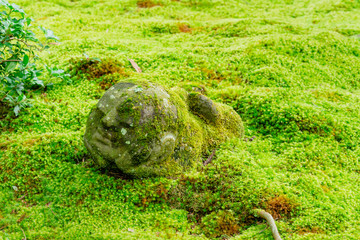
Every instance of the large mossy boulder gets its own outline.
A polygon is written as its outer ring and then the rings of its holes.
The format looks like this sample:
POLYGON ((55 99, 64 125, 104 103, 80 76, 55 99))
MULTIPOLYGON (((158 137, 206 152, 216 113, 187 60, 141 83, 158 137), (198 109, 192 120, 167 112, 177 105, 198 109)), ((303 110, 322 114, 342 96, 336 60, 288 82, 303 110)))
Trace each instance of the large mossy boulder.
POLYGON ((103 96, 92 110, 88 119, 84 140, 85 145, 97 163, 103 167, 110 167, 115 166, 125 173, 134 177, 167 176, 182 172, 193 167, 200 162, 202 155, 206 155, 219 144, 229 138, 243 136, 243 126, 240 116, 229 106, 214 102, 200 93, 189 93, 180 88, 167 89, 149 82, 143 81, 139 82, 121 82, 111 87, 103 96))

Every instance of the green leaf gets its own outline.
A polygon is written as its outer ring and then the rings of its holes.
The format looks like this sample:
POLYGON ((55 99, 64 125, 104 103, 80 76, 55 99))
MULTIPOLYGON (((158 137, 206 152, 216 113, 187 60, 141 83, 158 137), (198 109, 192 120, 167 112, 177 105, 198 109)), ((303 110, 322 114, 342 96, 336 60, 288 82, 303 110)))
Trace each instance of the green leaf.
POLYGON ((20 107, 18 104, 16 107, 15 105, 14 112, 17 117, 19 115, 20 107))
POLYGON ((58 40, 58 37, 54 35, 54 32, 50 30, 40 26, 39 28, 42 30, 45 35, 45 37, 49 40, 58 40))
POLYGON ((54 83, 51 82, 47 84, 46 87, 49 91, 50 90, 54 88, 54 83))
POLYGON ((26 22, 28 26, 29 25, 30 27, 31 22, 35 21, 31 18, 26 18, 26 22))
POLYGON ((24 10, 23 10, 17 5, 13 3, 14 4, 10 4, 9 7, 11 9, 15 12, 17 12, 21 14, 23 18, 25 14, 24 10))
POLYGON ((14 70, 16 68, 17 62, 8 62, 7 66, 5 70, 6 72, 10 72, 14 70))
POLYGON ((0 5, 3 6, 9 6, 9 3, 5 0, 0 0, 0 5))
POLYGON ((94 58, 96 57, 90 59, 93 61, 101 62, 101 59, 99 58, 94 58))
POLYGON ((29 56, 25 54, 23 59, 23 63, 22 61, 24 67, 26 67, 29 61, 29 56))

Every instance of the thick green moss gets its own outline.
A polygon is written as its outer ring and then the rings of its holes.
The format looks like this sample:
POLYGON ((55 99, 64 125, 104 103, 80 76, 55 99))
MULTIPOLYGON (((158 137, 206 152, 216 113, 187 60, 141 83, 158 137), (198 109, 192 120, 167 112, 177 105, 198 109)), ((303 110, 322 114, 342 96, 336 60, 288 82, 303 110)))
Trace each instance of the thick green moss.
MULTIPOLYGON (((360 38, 359 1, 339 0, 287 1, 218 1, 202 0, 162 1, 163 7, 138 9, 134 0, 75 1, 55 0, 42 1, 12 0, 41 25, 54 31, 63 43, 40 53, 48 65, 68 66, 69 58, 79 59, 85 51, 89 57, 117 59, 132 79, 144 79, 169 87, 184 86, 189 92, 206 89, 207 96, 232 106, 246 122, 246 134, 249 141, 234 139, 220 145, 212 162, 200 171, 186 173, 177 180, 158 178, 128 180, 116 179, 122 175, 106 169, 109 176, 88 161, 88 155, 81 142, 89 112, 103 94, 98 85, 100 81, 113 84, 120 76, 106 75, 94 82, 78 77, 69 85, 43 76, 44 82, 55 81, 53 89, 28 93, 34 106, 16 119, 0 119, 0 239, 35 239, 205 239, 204 230, 194 233, 194 224, 187 221, 195 216, 220 216, 219 211, 232 210, 241 228, 235 239, 273 239, 270 229, 259 223, 260 219, 247 220, 248 214, 254 207, 267 208, 258 204, 283 194, 300 204, 299 214, 277 221, 283 239, 360 239, 360 161, 360 107, 360 38), (158 182, 170 183, 181 193, 175 195, 169 208, 167 202, 173 197, 158 194, 158 182), (181 21, 192 28, 192 33, 180 33, 169 31, 156 32, 151 30, 176 26, 181 21), (144 73, 137 74, 129 63, 128 58, 134 59, 144 73), (49 134, 57 137, 46 140, 40 136, 49 134), (15 192, 12 186, 16 186, 20 191, 15 192), (25 213, 26 218, 18 222, 25 213)), ((198 223, 207 221, 198 219, 198 223)))

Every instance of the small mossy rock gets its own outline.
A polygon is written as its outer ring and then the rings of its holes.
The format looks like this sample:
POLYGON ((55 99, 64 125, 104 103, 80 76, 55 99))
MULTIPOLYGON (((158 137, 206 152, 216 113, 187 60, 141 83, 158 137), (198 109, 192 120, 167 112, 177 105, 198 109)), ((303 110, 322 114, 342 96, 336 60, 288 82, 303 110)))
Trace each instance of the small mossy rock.
POLYGON ((200 93, 195 93, 195 92, 189 94, 188 101, 190 109, 194 114, 199 116, 200 117, 205 121, 210 121, 211 123, 215 123, 219 118, 219 113, 216 106, 213 101, 208 98, 200 93))
POLYGON ((167 176, 182 172, 194 166, 199 163, 202 155, 207 153, 217 145, 229 138, 243 136, 243 126, 240 116, 229 106, 214 102, 205 96, 198 93, 188 93, 180 88, 174 88, 167 90, 160 86, 145 81, 137 82, 121 82, 111 87, 103 96, 92 110, 89 116, 84 137, 84 143, 94 159, 101 167, 115 166, 125 173, 136 177, 167 176))

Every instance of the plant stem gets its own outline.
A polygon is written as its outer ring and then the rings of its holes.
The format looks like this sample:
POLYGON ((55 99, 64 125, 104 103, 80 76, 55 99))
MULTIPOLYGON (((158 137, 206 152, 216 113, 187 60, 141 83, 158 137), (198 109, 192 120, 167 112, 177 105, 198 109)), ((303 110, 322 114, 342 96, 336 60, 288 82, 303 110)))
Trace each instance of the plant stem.
POLYGON ((0 63, 0 64, 4 62, 21 62, 21 60, 2 60, 0 63))

